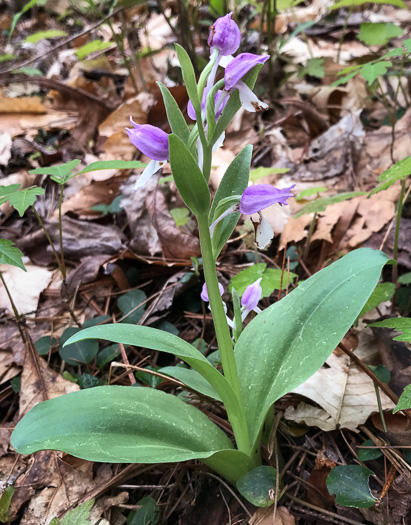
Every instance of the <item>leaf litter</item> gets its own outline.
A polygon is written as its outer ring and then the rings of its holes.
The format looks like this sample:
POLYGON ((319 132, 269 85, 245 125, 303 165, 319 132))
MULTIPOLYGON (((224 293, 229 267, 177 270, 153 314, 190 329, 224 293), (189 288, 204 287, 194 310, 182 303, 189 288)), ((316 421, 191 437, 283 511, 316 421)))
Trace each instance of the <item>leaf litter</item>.
MULTIPOLYGON (((40 9, 40 19, 22 17, 4 48, 18 57, 0 69, 0 163, 1 185, 22 184, 23 189, 39 183, 46 193, 35 202, 60 257, 57 186, 45 175, 28 175, 31 169, 78 159, 86 166, 95 161, 134 160, 138 154, 124 132, 131 114, 136 122, 164 126, 166 116, 156 81, 161 81, 171 89, 184 113, 188 100, 170 43, 187 37, 176 29, 179 21, 174 1, 158 14, 142 5, 121 8, 121 13, 109 16, 120 34, 125 24, 139 29, 125 39, 127 52, 141 51, 129 74, 120 51, 109 43, 113 37, 107 27, 93 28, 93 17, 86 10, 76 14, 86 30, 75 40, 72 29, 52 12, 66 13, 67 6, 60 0, 40 9), (27 35, 52 29, 70 34, 43 41, 38 49, 19 47, 27 35), (98 39, 107 45, 78 60, 74 52, 98 39), (42 75, 31 72, 9 74, 20 66, 36 68, 42 75)), ((405 84, 396 85, 390 77, 379 77, 386 87, 387 99, 371 91, 364 75, 353 76, 346 85, 332 86, 342 68, 368 61, 369 48, 363 44, 368 23, 396 23, 395 33, 407 29, 407 11, 382 4, 339 13, 333 23, 328 16, 333 3, 316 1, 288 10, 285 4, 275 19, 275 33, 280 40, 275 102, 267 113, 251 117, 240 113, 229 129, 224 147, 215 153, 210 184, 215 189, 227 166, 246 142, 254 145, 252 168, 288 168, 286 174, 269 174, 260 181, 286 186, 297 181, 297 192, 323 184, 327 191, 307 199, 310 203, 347 192, 368 192, 376 187, 378 177, 395 162, 410 154, 410 97, 405 84), (392 109, 396 90, 400 108, 394 132, 385 106, 392 109), (279 82, 284 72, 288 81, 279 82)), ((326 500, 316 500, 308 489, 307 500, 316 506, 310 509, 290 491, 270 513, 256 512, 250 520, 235 498, 224 487, 208 486, 200 471, 156 465, 139 474, 119 466, 95 465, 55 452, 40 452, 30 460, 20 457, 15 466, 12 448, 3 449, 0 464, 3 480, 16 488, 9 509, 9 518, 25 524, 47 524, 56 516, 64 523, 63 512, 98 495, 91 513, 93 522, 123 524, 141 498, 151 493, 161 507, 163 523, 223 523, 232 512, 242 523, 311 524, 313 516, 321 518, 321 509, 330 511, 337 520, 342 507, 334 507, 324 486, 324 468, 330 470, 332 461, 313 464, 310 454, 353 462, 346 436, 354 443, 364 424, 376 433, 378 407, 373 381, 344 354, 336 351, 317 374, 278 404, 282 426, 277 438, 296 452, 287 468, 304 494, 306 473, 315 489, 322 490, 326 500), (102 494, 104 486, 110 487, 109 497, 102 494), (117 486, 108 482, 118 474, 117 486), (130 478, 133 485, 121 487, 130 478)), ((171 211, 182 207, 174 184, 159 176, 137 192, 133 188, 141 169, 113 169, 82 174, 67 182, 63 202, 63 251, 68 269, 67 285, 71 307, 81 324, 96 317, 98 323, 121 320, 118 299, 133 290, 141 290, 145 297, 142 322, 176 330, 188 341, 204 344, 206 353, 217 351, 199 297, 202 281, 197 272, 199 244, 194 220, 177 226, 171 211), (105 213, 95 207, 109 206, 120 196, 120 207, 105 213)), ((0 430, 4 442, 21 415, 37 402, 82 388, 91 380, 129 385, 128 375, 106 365, 99 369, 98 357, 86 365, 73 366, 63 362, 55 348, 41 358, 31 342, 45 336, 60 337, 70 322, 53 253, 31 210, 18 220, 11 205, 1 204, 2 237, 15 243, 29 259, 26 272, 1 267, 20 313, 25 314, 29 336, 22 342, 4 288, 0 286, 2 337, 0 352, 0 382, 6 410, 0 430)), ((225 283, 248 265, 262 261, 282 272, 284 293, 295 285, 286 273, 295 271, 301 280, 342 254, 366 243, 392 255, 395 231, 392 225, 400 192, 400 182, 385 191, 328 204, 321 210, 296 217, 302 205, 267 209, 265 216, 277 234, 271 249, 256 256, 245 225, 239 225, 217 265, 225 283)), ((360 342, 354 352, 366 363, 384 364, 394 373, 390 386, 398 395, 409 379, 407 360, 401 360, 389 334, 370 336, 361 320, 356 333, 360 342)), ((143 349, 125 348, 130 363, 153 369, 178 363, 143 349)), ((404 504, 391 509, 394 525, 409 515, 409 499, 400 475, 392 484, 392 499, 404 504)), ((399 233, 399 266, 410 269, 410 219, 406 208, 399 233)), ((195 42, 200 53, 212 14, 190 13, 202 39, 195 42)), ((382 512, 353 509, 350 518, 359 524, 364 518, 380 524, 382 512)), ((220 408, 190 394, 190 398, 228 428, 220 408)), ((399 286, 397 304, 409 313, 409 285, 399 286)), ((246 31, 260 27, 261 19, 240 9, 246 31)), ((381 392, 382 405, 387 415, 394 403, 381 392)), ((166 379, 158 388, 169 391, 177 388, 166 379)), ((277 289, 266 300, 265 307, 280 297, 277 289)), ((265 76, 261 87, 268 97, 269 78, 265 76)), ((5 30, 10 29, 11 17, 1 18, 5 30)), ((376 475, 384 479, 382 465, 376 465, 376 475)), ((262 38, 268 33, 264 22, 262 38)))

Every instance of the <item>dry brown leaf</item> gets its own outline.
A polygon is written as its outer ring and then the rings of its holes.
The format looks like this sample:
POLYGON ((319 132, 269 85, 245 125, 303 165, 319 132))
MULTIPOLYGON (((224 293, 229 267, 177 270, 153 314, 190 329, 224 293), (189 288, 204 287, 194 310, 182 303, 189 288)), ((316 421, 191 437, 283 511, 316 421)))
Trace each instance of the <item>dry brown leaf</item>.
POLYGON ((148 93, 141 93, 132 99, 128 100, 122 104, 114 111, 100 124, 99 129, 100 134, 104 136, 109 137, 115 133, 122 132, 126 133, 125 130, 126 127, 132 127, 130 123, 130 115, 137 124, 143 124, 147 123, 147 113, 154 103, 154 99, 148 93))
MULTIPOLYGON (((10 291, 17 309, 20 314, 35 312, 37 309, 39 297, 42 292, 49 284, 54 273, 44 268, 39 267, 31 264, 26 264, 27 273, 21 269, 10 265, 2 265, 2 273, 5 281, 10 291)), ((0 283, 0 307, 11 313, 12 312, 8 296, 3 285, 0 283)))
POLYGON ((274 507, 263 508, 259 508, 255 513, 249 520, 249 525, 295 525, 295 517, 291 514, 287 508, 283 506, 279 506, 276 510, 275 519, 274 518, 274 507))
POLYGON ((188 259, 191 257, 197 257, 201 254, 200 245, 198 238, 182 231, 176 224, 168 209, 166 200, 161 190, 156 190, 148 195, 146 199, 147 209, 162 246, 163 254, 166 258, 183 259, 188 259))
POLYGON ((26 113, 43 114, 47 113, 47 110, 43 104, 40 97, 32 96, 34 97, 8 97, 0 96, 0 113, 19 113, 21 114, 26 113))
MULTIPOLYGON (((334 352, 326 362, 327 368, 322 368, 300 386, 293 390, 293 393, 299 394, 319 405, 319 407, 302 402, 296 407, 288 407, 285 413, 285 418, 298 422, 304 422, 310 426, 316 426, 326 431, 334 430, 339 427, 344 428, 354 429, 365 422, 372 412, 378 412, 378 405, 373 381, 355 365, 350 364, 350 358, 344 354, 337 356, 334 352)), ((359 335, 359 345, 356 351, 356 356, 369 363, 378 355, 378 349, 372 336, 363 331, 359 335)), ((391 410, 396 405, 381 391, 380 393, 383 410, 391 410)))
MULTIPOLYGON (((63 215, 69 212, 73 212, 80 216, 89 216, 94 217, 99 216, 100 213, 89 209, 92 207, 101 204, 110 204, 118 194, 118 190, 120 183, 117 181, 113 180, 109 181, 95 182, 87 185, 82 188, 64 201, 62 207, 62 211, 63 215)), ((54 214, 55 219, 59 216, 57 208, 54 214)))
POLYGON ((307 214, 300 217, 296 219, 291 217, 286 224, 280 238, 279 251, 283 250, 289 243, 297 243, 307 237, 308 231, 305 229, 312 223, 312 217, 307 214))
POLYGON ((63 378, 60 374, 56 372, 48 366, 44 359, 37 355, 34 355, 27 349, 21 379, 21 383, 19 407, 19 418, 21 418, 32 408, 38 403, 47 399, 52 399, 68 393, 77 391, 80 389, 78 385, 63 378))

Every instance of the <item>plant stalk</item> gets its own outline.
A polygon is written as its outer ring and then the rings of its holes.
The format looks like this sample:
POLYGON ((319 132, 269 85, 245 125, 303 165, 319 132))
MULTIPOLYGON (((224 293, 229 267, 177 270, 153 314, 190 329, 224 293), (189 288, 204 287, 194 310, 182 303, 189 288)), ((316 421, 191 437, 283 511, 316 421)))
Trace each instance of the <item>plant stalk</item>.
MULTIPOLYGON (((227 380, 230 384, 239 401, 242 411, 240 424, 233 426, 233 430, 238 449, 248 454, 250 447, 248 432, 241 395, 240 385, 234 353, 233 345, 218 285, 217 273, 213 254, 207 214, 197 215, 201 249, 203 260, 203 267, 209 300, 212 313, 218 347, 220 352, 224 374, 227 380)), ((240 418, 230 418, 230 413, 228 415, 232 422, 240 418)))
POLYGON ((64 187, 64 183, 60 186, 59 207, 59 232, 60 254, 60 270, 62 274, 63 279, 65 282, 66 276, 66 269, 63 248, 63 239, 62 216, 62 207, 64 187))
MULTIPOLYGON (((400 195, 397 208, 396 222, 395 229, 394 241, 393 254, 393 258, 396 263, 398 262, 398 250, 399 238, 400 226, 402 211, 404 197, 405 191, 406 179, 401 180, 401 188, 400 195)), ((398 265, 399 264, 394 264, 392 273, 393 277, 393 283, 396 284, 398 279, 398 265)))
POLYGON ((34 206, 33 204, 31 207, 42 229, 51 248, 55 257, 58 267, 63 276, 63 269, 61 263, 60 258, 55 248, 52 240, 45 226, 43 221, 34 206))

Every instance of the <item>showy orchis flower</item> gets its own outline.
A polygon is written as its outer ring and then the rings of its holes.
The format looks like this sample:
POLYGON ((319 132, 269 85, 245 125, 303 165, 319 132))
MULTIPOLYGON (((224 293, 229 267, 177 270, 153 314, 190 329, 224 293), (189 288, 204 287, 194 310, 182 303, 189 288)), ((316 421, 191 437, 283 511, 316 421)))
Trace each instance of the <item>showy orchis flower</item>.
POLYGON ((243 214, 250 215, 257 213, 273 204, 277 203, 281 205, 288 205, 287 199, 294 196, 290 191, 295 187, 295 183, 287 188, 281 189, 276 188, 269 184, 257 184, 246 188, 241 198, 240 205, 240 212, 243 214))
MULTIPOLYGON (((209 297, 208 295, 206 283, 204 283, 202 289, 202 291, 200 295, 202 300, 205 302, 209 302, 209 297)), ((223 295, 224 291, 224 289, 220 282, 219 284, 218 282, 219 292, 220 290, 220 295, 223 295)))
POLYGON ((257 307, 258 303, 261 299, 262 295, 262 291, 261 282, 262 278, 259 279, 247 287, 244 292, 242 297, 241 302, 243 308, 242 315, 242 322, 251 311, 256 311, 254 312, 259 313, 262 311, 257 307))
POLYGON ((222 56, 231 55, 237 51, 240 44, 241 34, 238 25, 231 19, 232 13, 232 12, 218 19, 210 29, 208 41, 211 51, 217 49, 222 56))
POLYGON ((159 128, 148 124, 140 125, 135 123, 130 116, 130 121, 134 128, 125 128, 133 145, 145 155, 152 159, 145 169, 135 185, 135 190, 144 185, 150 178, 154 174, 166 163, 169 158, 169 153, 168 134, 159 128))
POLYGON ((242 196, 240 201, 239 210, 242 214, 250 215, 258 213, 260 217, 258 222, 254 222, 255 230, 255 240, 257 245, 260 249, 264 249, 271 241, 274 235, 273 231, 267 220, 263 216, 260 211, 274 204, 287 205, 287 199, 293 197, 291 190, 294 188, 295 184, 283 189, 279 189, 267 184, 248 186, 242 196))
POLYGON ((242 53, 230 61, 225 68, 225 74, 224 76, 226 96, 237 89, 239 90, 239 95, 242 106, 248 111, 252 112, 261 111, 267 109, 268 105, 260 101, 256 95, 252 91, 241 79, 255 66, 259 64, 263 64, 269 59, 269 55, 261 56, 248 53, 242 53))

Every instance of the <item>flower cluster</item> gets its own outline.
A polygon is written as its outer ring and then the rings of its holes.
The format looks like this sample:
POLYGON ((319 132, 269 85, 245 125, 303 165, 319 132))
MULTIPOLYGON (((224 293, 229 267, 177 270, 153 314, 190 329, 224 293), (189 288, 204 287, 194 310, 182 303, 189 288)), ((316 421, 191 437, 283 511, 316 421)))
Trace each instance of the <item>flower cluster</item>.
MULTIPOLYGON (((264 64, 269 57, 256 55, 249 53, 241 53, 234 58, 232 54, 238 51, 241 36, 239 27, 232 18, 232 12, 220 18, 211 26, 208 42, 211 52, 210 61, 211 68, 207 79, 207 83, 202 94, 201 111, 203 121, 202 125, 206 126, 206 116, 205 112, 207 97, 215 83, 217 71, 219 65, 225 68, 224 79, 224 89, 217 91, 214 101, 216 121, 219 119, 230 96, 234 91, 238 90, 241 103, 246 110, 253 112, 267 109, 267 104, 261 102, 243 80, 247 73, 257 65, 264 64)), ((133 128, 125 128, 128 134, 132 144, 151 160, 137 182, 136 188, 143 186, 169 159, 168 134, 159 128, 148 124, 138 125, 130 118, 133 128)), ((196 114, 191 101, 189 101, 187 111, 190 118, 196 121, 196 114)), ((223 136, 217 142, 217 146, 222 144, 223 136)), ((202 152, 199 150, 199 161, 202 157, 202 152)))

